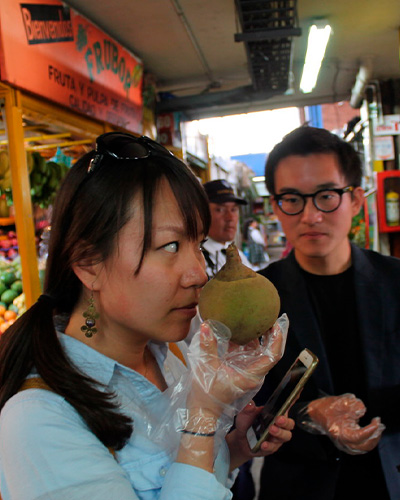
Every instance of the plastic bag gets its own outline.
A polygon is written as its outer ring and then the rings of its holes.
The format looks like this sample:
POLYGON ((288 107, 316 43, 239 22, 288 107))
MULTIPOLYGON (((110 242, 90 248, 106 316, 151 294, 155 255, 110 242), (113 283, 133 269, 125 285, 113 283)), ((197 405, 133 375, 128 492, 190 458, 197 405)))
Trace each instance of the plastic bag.
POLYGON ((188 434, 215 436, 214 440, 216 453, 222 441, 232 425, 234 418, 251 400, 260 388, 268 371, 280 360, 284 352, 288 328, 288 316, 282 315, 270 331, 261 338, 242 346, 230 342, 230 330, 224 325, 215 321, 208 321, 202 324, 199 330, 194 335, 188 351, 189 368, 179 380, 164 393, 169 403, 164 406, 161 420, 148 425, 148 433, 151 440, 166 449, 172 454, 176 452, 180 443, 182 432, 188 432, 187 429, 196 429, 188 434))
POLYGON ((379 441, 385 427, 381 422, 379 417, 373 418, 370 424, 364 427, 360 427, 359 422, 360 418, 365 414, 366 410, 364 403, 353 394, 345 394, 338 396, 329 396, 318 399, 311 402, 298 414, 299 425, 305 430, 311 433, 326 435, 330 438, 338 449, 352 455, 364 454, 373 449, 379 441))

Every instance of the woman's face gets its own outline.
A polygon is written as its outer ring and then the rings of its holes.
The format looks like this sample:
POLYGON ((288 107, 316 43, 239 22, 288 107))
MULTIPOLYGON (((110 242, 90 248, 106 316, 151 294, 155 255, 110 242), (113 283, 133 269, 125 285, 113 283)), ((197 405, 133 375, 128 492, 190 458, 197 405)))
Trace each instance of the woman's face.
POLYGON ((120 335, 146 342, 151 339, 166 341, 178 341, 186 337, 192 319, 195 315, 201 288, 207 281, 204 258, 201 251, 202 233, 195 242, 188 239, 180 210, 168 182, 163 180, 155 194, 153 220, 152 244, 145 256, 139 273, 135 275, 141 256, 143 236, 143 211, 141 200, 137 197, 132 204, 133 216, 120 232, 117 245, 111 257, 102 264, 101 271, 94 285, 99 304, 99 326, 105 335, 120 335))

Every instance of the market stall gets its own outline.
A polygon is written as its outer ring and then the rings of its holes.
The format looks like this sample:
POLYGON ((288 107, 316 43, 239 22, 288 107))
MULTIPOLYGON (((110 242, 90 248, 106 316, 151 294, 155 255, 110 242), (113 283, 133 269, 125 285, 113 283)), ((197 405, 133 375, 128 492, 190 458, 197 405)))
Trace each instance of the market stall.
POLYGON ((13 247, 19 261, 25 306, 29 307, 37 298, 41 290, 38 261, 38 244, 41 230, 51 223, 51 203, 58 186, 70 165, 83 153, 94 146, 95 137, 105 131, 124 130, 141 135, 143 127, 142 75, 143 66, 140 60, 86 19, 57 0, 51 0, 19 3, 15 0, 3 0, 0 6, 0 210, 0 241, 11 240, 8 250, 0 259, 13 263, 15 254, 9 251, 13 247))

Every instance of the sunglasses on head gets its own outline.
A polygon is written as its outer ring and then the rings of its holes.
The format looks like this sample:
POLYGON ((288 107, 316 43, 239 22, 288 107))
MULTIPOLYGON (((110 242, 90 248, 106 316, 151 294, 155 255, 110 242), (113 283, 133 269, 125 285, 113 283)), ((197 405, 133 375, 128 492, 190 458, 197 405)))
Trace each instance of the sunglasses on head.
POLYGON ((92 173, 101 162, 105 155, 118 160, 138 160, 145 159, 152 155, 160 155, 169 157, 174 156, 170 151, 155 141, 145 136, 137 137, 127 133, 119 132, 110 132, 98 136, 96 140, 96 145, 95 154, 90 163, 88 169, 88 173, 92 173))

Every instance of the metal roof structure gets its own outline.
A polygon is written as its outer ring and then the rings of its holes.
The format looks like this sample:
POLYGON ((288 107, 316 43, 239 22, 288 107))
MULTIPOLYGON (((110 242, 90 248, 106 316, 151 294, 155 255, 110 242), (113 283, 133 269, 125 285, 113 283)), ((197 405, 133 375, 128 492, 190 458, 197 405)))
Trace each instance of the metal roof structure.
POLYGON ((66 4, 77 10, 142 59, 145 69, 154 76, 160 96, 158 106, 160 111, 181 111, 190 119, 294 106, 302 106, 350 99, 360 68, 364 68, 366 80, 400 79, 399 46, 400 2, 395 0, 263 0, 113 0, 107 3, 96 0, 66 0, 66 4), (333 30, 316 88, 309 94, 304 94, 298 89, 306 50, 308 29, 313 20, 322 18, 328 20, 333 30))

